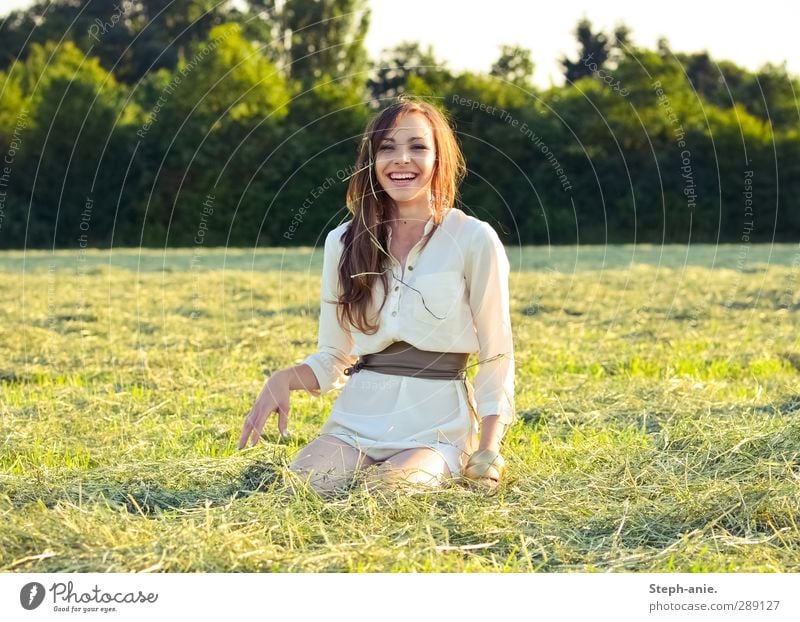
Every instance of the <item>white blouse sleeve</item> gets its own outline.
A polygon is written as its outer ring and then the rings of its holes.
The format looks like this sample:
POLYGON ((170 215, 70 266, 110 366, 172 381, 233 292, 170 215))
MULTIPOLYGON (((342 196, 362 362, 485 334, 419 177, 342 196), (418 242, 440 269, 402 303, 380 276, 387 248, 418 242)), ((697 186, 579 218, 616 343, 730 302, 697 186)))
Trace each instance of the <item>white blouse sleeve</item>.
POLYGON ((344 385, 348 377, 344 375, 344 369, 355 363, 357 357, 351 356, 353 341, 350 331, 342 328, 337 319, 337 304, 339 284, 338 265, 341 254, 341 241, 337 238, 342 232, 331 231, 326 238, 324 250, 320 304, 318 343, 317 351, 305 358, 302 362, 311 368, 318 381, 320 387, 319 391, 309 391, 315 395, 321 395, 333 389, 339 389, 344 385))
POLYGON ((478 414, 480 418, 492 415, 499 415, 499 421, 507 424, 512 422, 515 416, 514 395, 514 349, 511 329, 508 285, 510 266, 503 246, 496 232, 488 223, 483 223, 473 238, 465 264, 465 274, 469 291, 469 301, 479 345, 479 369, 474 383, 478 414), (490 361, 480 362, 497 357, 490 361))

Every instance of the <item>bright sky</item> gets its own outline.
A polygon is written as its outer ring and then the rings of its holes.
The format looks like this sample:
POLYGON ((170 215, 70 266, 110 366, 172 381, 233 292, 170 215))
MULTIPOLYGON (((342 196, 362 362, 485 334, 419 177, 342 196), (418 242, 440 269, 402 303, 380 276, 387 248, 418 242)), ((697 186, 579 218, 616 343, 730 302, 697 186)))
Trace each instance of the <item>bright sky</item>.
MULTIPOLYGON (((591 2, 587 0, 561 0, 536 3, 531 0, 370 0, 372 22, 366 44, 371 57, 377 57, 381 50, 405 40, 417 40, 426 45, 431 43, 436 58, 443 61, 451 68, 487 71, 499 55, 499 45, 517 43, 531 49, 536 68, 534 79, 538 85, 561 84, 563 80, 558 60, 563 55, 577 58, 573 29, 581 17, 587 16, 595 27, 610 32, 617 23, 624 21, 631 29, 634 43, 654 49, 659 36, 665 35, 674 51, 692 52, 707 49, 713 58, 731 60, 753 71, 767 61, 779 64, 786 59, 790 73, 800 74, 800 54, 798 50, 796 28, 798 11, 793 0, 760 0, 756 3, 734 0, 723 2, 696 0, 669 0, 661 4, 645 0, 607 0, 591 2)), ((0 16, 15 8, 31 4, 31 0, 0 0, 0 16)))
POLYGON ((607 0, 591 2, 584 0, 562 0, 543 2, 513 0, 370 0, 373 18, 366 45, 372 57, 381 49, 407 39, 431 44, 436 58, 445 61, 450 68, 487 71, 498 57, 500 44, 519 44, 531 50, 536 69, 534 81, 541 86, 564 83, 558 59, 564 55, 577 59, 577 46, 573 32, 579 19, 587 16, 595 28, 610 33, 616 24, 623 21, 631 30, 633 43, 654 49, 659 36, 666 36, 673 51, 692 52, 707 49, 713 58, 731 60, 753 71, 767 61, 779 64, 785 59, 790 73, 800 74, 800 49, 797 42, 797 3, 790 0, 760 0, 756 3, 739 0, 720 2, 697 0, 670 0, 658 3, 646 0, 607 0))

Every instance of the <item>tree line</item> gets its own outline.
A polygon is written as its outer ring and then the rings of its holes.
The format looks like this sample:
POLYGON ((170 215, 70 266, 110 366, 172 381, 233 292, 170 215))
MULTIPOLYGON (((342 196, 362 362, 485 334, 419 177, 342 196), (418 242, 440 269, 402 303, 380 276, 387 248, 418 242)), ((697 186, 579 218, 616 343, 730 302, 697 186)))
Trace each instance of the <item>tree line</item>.
POLYGON ((625 25, 605 34, 583 19, 575 29, 577 57, 563 58, 564 84, 539 89, 532 82, 534 63, 530 49, 504 45, 488 72, 452 71, 428 48, 410 40, 369 59, 363 44, 371 18, 366 0, 253 0, 237 4, 212 0, 178 3, 167 0, 42 1, 2 18, 0 41, 0 247, 7 248, 143 246, 266 246, 315 244, 346 216, 343 197, 361 132, 371 113, 403 92, 425 97, 442 108, 453 121, 470 170, 459 197, 462 209, 492 223, 507 244, 746 242, 796 240, 800 232, 800 133, 799 80, 780 65, 768 64, 754 72, 707 54, 674 52, 663 38, 653 50, 636 45, 625 25))

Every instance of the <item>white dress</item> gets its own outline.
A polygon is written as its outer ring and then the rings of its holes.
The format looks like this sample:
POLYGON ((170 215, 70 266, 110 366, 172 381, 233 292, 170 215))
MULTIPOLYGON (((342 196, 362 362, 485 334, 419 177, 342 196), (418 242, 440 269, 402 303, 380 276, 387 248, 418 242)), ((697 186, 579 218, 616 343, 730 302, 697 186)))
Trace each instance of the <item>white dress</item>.
MULTIPOLYGON (((510 321, 508 283, 509 263, 500 239, 490 225, 451 207, 425 247, 419 242, 409 253, 404 266, 392 261, 387 301, 379 317, 379 330, 370 336, 356 329, 343 330, 337 320, 338 265, 343 246, 341 238, 350 221, 331 231, 326 238, 323 265, 318 350, 304 359, 319 381, 319 394, 342 388, 320 433, 334 435, 379 461, 407 448, 428 447, 440 452, 453 475, 459 474, 478 443, 478 418, 496 414, 504 424, 514 419, 514 353, 510 321), (359 355, 379 352, 396 341, 404 341, 424 351, 476 353, 480 363, 473 386, 458 380, 434 380, 382 374, 364 369, 348 377, 343 370, 354 363, 359 355)), ((374 300, 383 300, 383 287, 379 279, 374 300)), ((433 225, 432 217, 424 226, 426 235, 433 225)))

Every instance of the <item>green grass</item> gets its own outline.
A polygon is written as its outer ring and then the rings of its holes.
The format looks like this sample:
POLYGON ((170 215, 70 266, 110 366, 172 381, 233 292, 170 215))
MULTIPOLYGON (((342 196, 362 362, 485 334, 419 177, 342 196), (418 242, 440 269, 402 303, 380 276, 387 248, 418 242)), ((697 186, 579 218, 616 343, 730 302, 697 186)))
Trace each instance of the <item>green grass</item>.
POLYGON ((321 249, 271 250, 203 249, 192 266, 193 250, 88 252, 7 252, 0 254, 0 570, 26 572, 99 571, 511 571, 800 572, 800 338, 800 257, 797 246, 751 246, 742 265, 738 247, 576 247, 508 249, 512 260, 512 311, 516 348, 518 421, 503 441, 509 474, 496 495, 488 496, 458 485, 414 495, 369 493, 361 487, 331 502, 319 499, 288 474, 285 467, 299 447, 315 437, 334 398, 293 394, 289 441, 280 440, 272 420, 262 444, 248 452, 236 452, 241 423, 268 374, 299 361, 315 347, 321 249))

